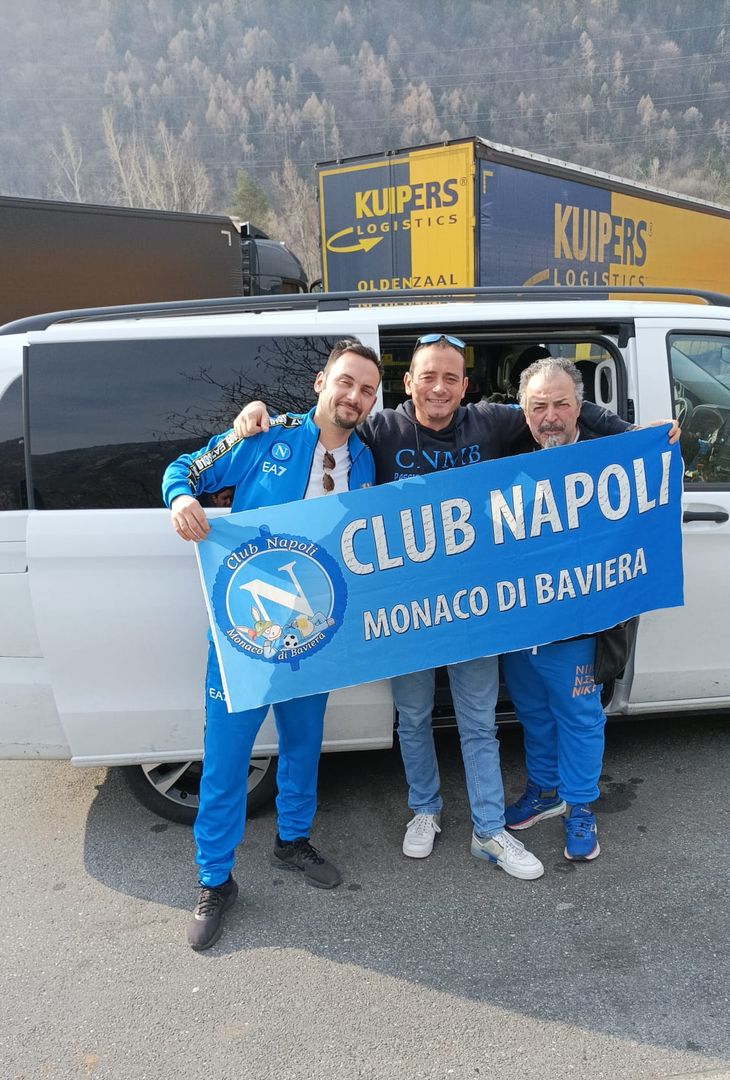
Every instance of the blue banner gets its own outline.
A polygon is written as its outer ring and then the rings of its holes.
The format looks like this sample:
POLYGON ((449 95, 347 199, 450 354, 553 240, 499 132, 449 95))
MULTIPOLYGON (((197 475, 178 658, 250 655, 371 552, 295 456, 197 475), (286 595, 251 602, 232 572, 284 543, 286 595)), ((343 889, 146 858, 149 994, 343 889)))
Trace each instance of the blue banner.
POLYGON ((208 540, 196 546, 229 708, 235 711, 482 656, 503 653, 602 630, 641 612, 683 604, 681 517, 682 465, 678 446, 669 447, 664 426, 478 464, 364 490, 241 513, 212 521, 208 540))

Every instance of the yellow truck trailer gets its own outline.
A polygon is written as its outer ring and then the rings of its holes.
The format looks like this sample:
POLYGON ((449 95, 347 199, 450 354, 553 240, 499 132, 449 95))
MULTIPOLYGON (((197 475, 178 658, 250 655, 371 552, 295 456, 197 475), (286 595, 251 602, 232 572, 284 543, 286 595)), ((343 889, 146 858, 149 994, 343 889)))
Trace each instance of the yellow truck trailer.
POLYGON ((318 164, 324 288, 328 291, 379 290, 444 287, 549 285, 605 287, 608 296, 612 286, 672 286, 730 293, 730 208, 476 138, 318 164))

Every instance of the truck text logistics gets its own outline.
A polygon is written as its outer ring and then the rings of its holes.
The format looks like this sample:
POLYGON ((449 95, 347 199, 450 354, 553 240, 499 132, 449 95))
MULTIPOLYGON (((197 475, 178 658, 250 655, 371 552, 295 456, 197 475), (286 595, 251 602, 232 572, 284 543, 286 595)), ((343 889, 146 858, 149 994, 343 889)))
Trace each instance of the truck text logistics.
POLYGON ((474 138, 318 165, 324 286, 327 291, 375 290, 446 287, 547 285, 588 286, 673 286, 730 292, 727 250, 730 243, 730 209, 474 138))

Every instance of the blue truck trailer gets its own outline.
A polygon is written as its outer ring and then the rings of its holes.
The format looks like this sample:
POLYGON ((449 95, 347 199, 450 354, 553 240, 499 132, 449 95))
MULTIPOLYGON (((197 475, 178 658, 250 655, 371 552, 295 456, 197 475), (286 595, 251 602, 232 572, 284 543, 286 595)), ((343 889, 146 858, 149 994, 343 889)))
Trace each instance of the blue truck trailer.
POLYGON ((673 286, 730 292, 730 208, 675 194, 475 137, 317 165, 320 207, 324 288, 328 291, 375 290, 452 287, 562 285, 610 287, 641 286, 673 286))

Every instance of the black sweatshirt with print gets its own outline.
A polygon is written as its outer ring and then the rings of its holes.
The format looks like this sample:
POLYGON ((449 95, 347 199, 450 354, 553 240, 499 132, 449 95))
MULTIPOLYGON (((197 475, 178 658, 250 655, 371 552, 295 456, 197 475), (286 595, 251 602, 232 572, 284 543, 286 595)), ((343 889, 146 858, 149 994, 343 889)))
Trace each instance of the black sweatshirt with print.
MULTIPOLYGON (((358 434, 371 449, 375 459, 377 484, 467 465, 535 449, 536 445, 526 424, 523 411, 515 406, 483 402, 458 407, 449 426, 438 432, 417 423, 412 400, 407 400, 394 410, 386 409, 369 417, 358 429, 358 434)), ((628 430, 631 426, 609 411, 584 401, 580 416, 580 425, 596 435, 610 435, 628 430)))

